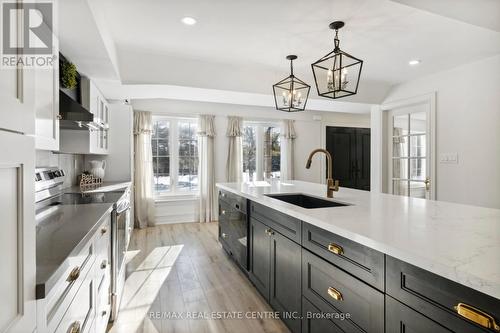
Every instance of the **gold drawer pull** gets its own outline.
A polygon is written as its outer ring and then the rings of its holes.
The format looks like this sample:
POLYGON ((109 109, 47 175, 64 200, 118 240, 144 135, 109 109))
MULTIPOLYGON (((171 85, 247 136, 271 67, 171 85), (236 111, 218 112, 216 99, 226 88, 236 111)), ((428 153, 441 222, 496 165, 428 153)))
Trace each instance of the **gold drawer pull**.
POLYGON ((101 234, 105 234, 107 232, 107 228, 105 227, 104 226, 101 230, 101 234))
POLYGON ((70 328, 70 331, 68 332, 73 333, 80 333, 81 327, 81 325, 79 321, 77 321, 73 323, 72 324, 70 328))
POLYGON ((500 326, 496 323, 494 318, 490 315, 470 305, 463 303, 459 303, 453 308, 456 310, 457 314, 481 326, 491 329, 495 331, 500 332, 500 326))
POLYGON ((336 244, 332 243, 331 242, 328 246, 328 250, 333 253, 338 255, 342 255, 344 252, 342 247, 336 244))
POLYGON ((73 282, 78 279, 78 278, 80 274, 80 267, 75 267, 70 273, 67 279, 68 282, 73 282))
POLYGON ((327 293, 328 291, 329 296, 330 296, 336 300, 341 301, 343 300, 343 297, 341 293, 336 289, 332 287, 329 287, 327 293))

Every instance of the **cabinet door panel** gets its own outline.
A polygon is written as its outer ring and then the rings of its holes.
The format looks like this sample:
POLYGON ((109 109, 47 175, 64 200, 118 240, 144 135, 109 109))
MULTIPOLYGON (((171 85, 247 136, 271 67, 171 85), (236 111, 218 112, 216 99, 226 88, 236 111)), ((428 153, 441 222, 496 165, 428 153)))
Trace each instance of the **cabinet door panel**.
MULTIPOLYGON (((56 65, 51 69, 39 69, 35 70, 35 111, 36 115, 35 128, 35 139, 36 149, 49 150, 59 150, 59 81, 58 66, 56 65)), ((54 54, 58 55, 57 46, 57 39, 54 37, 54 54)))
POLYGON ((301 323, 299 318, 301 311, 301 246, 275 231, 271 239, 271 277, 270 298, 269 302, 274 309, 282 313, 282 319, 293 332, 300 332, 301 323))
POLYGON ((0 332, 32 332, 35 327, 36 316, 35 299, 35 266, 35 250, 36 244, 35 237, 33 171, 34 173, 34 140, 30 137, 12 133, 0 131, 0 145, 4 148, 0 157, 0 204, 2 231, 0 235, 0 275, 2 279, 0 286, 0 294, 2 298, 0 305, 0 332))
POLYGON ((386 296, 386 333, 405 333, 409 332, 414 333, 426 333, 430 332, 435 333, 452 333, 453 331, 446 328, 431 320, 388 296, 386 296))
POLYGON ((251 253, 249 277, 256 287, 266 300, 269 300, 270 284, 269 286, 270 278, 270 237, 266 232, 267 226, 260 222, 252 218, 250 226, 250 249, 251 253))
POLYGON ((384 328, 384 295, 375 289, 317 256, 304 249, 302 255, 302 262, 303 284, 302 291, 303 295, 320 308, 332 307, 340 313, 349 314, 349 321, 361 328, 360 331, 375 332, 383 332, 384 328))

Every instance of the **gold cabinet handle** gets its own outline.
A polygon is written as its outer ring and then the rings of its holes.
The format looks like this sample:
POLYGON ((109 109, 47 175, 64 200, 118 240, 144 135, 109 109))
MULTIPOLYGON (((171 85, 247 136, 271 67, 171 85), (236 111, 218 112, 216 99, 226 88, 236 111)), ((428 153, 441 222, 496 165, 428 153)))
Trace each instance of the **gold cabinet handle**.
POLYGON ((75 321, 77 322, 72 323, 69 331, 71 333, 80 333, 81 327, 81 325, 79 321, 75 321))
POLYGON ((269 236, 273 235, 274 233, 274 231, 270 228, 269 228, 265 230, 265 233, 269 236))
POLYGON ((80 267, 75 267, 70 273, 67 279, 68 282, 72 282, 76 280, 77 280, 80 275, 80 267))
POLYGON ((107 232, 107 228, 106 227, 102 227, 104 228, 101 228, 101 234, 105 234, 107 232))
POLYGON ((463 303, 458 303, 454 308, 457 314, 475 323, 486 328, 492 329, 497 332, 500 332, 500 326, 496 323, 494 318, 490 315, 470 305, 463 303))
POLYGON ((342 255, 344 252, 342 247, 341 246, 334 243, 330 243, 328 246, 328 250, 333 253, 338 255, 342 255))
POLYGON ((342 301, 343 300, 343 296, 342 295, 338 290, 332 287, 329 287, 327 293, 328 291, 329 296, 331 296, 333 298, 338 301, 342 301))

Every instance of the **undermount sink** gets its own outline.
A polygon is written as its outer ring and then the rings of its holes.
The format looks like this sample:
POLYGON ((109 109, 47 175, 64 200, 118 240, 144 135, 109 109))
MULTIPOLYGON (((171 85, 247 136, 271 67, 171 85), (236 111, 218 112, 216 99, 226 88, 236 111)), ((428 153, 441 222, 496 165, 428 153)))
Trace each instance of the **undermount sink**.
POLYGON ((308 209, 321 208, 335 207, 348 206, 348 204, 346 204, 334 201, 326 200, 302 194, 270 194, 266 196, 289 203, 295 205, 308 209))

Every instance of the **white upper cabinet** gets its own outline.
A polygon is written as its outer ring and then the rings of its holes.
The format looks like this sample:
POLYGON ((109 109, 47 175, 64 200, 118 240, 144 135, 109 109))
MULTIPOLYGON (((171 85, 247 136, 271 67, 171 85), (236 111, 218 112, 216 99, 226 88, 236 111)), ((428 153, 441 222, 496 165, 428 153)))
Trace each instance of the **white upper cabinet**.
POLYGON ((34 141, 32 137, 0 130, 0 142, 2 146, 2 154, 0 154, 0 209, 2 216, 2 231, 0 235, 0 275, 2 279, 0 286, 0 332, 7 333, 30 333, 34 331, 36 323, 36 303, 35 299, 36 279, 36 253, 34 195, 34 141))
MULTIPOLYGON (((25 67, 20 64, 14 68, 0 67, 0 129, 8 130, 25 134, 30 134, 34 132, 34 110, 33 106, 34 94, 34 89, 33 70, 25 67)), ((13 25, 19 28, 10 36, 14 36, 20 43, 22 36, 22 32, 17 23, 13 25)), ((11 15, 10 18, 20 22, 22 16, 20 10, 17 15, 11 15)))
MULTIPOLYGON (((59 148, 59 67, 58 60, 56 60, 52 69, 37 69, 35 72, 35 111, 36 115, 35 128, 35 143, 36 149, 57 151, 59 148)), ((54 34, 53 43, 53 53, 54 59, 58 59, 58 40, 54 34)))

